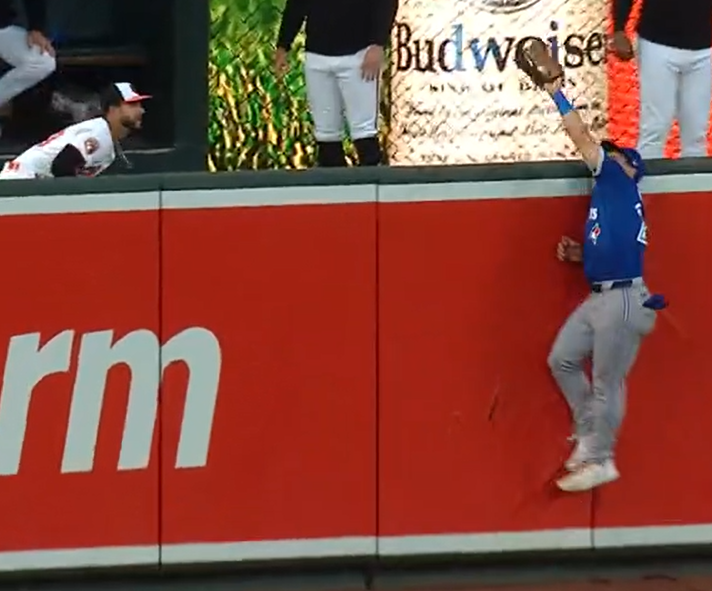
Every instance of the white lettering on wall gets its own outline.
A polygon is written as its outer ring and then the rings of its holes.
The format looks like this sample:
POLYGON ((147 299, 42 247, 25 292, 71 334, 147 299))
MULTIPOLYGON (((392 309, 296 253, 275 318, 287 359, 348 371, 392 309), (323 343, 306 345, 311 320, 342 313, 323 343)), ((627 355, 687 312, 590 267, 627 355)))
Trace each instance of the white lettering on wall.
MULTIPOLYGON (((61 469, 63 473, 90 472, 93 468, 108 374, 112 367, 124 363, 131 372, 127 409, 117 470, 136 470, 148 467, 158 414, 159 394, 163 373, 172 363, 184 362, 189 373, 179 441, 175 461, 175 468, 190 468, 206 466, 221 372, 221 351, 216 335, 200 326, 183 330, 161 345, 154 332, 144 329, 134 331, 115 341, 113 330, 86 333, 81 338, 61 469)), ((28 421, 30 402, 35 387, 45 376, 69 371, 75 331, 66 329, 40 348, 40 333, 34 333, 12 337, 9 346, 0 398, 0 476, 18 474, 28 421)))

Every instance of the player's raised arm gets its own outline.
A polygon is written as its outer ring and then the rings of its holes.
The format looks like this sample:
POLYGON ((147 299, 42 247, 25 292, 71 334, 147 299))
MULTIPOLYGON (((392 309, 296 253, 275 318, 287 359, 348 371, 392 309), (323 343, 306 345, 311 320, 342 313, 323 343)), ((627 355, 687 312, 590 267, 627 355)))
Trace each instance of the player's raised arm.
POLYGON ((546 90, 552 98, 561 116, 567 133, 575 145, 584 161, 592 171, 597 171, 601 165, 602 151, 600 144, 592 135, 588 126, 583 120, 562 91, 563 69, 550 54, 546 45, 542 40, 535 38, 530 38, 529 42, 521 44, 517 49, 515 60, 519 68, 528 75, 535 85, 546 90))
POLYGON ((561 88, 561 79, 544 85, 545 89, 553 99, 561 116, 566 131, 591 171, 599 170, 601 163, 602 152, 600 143, 593 137, 588 126, 565 96, 561 88))

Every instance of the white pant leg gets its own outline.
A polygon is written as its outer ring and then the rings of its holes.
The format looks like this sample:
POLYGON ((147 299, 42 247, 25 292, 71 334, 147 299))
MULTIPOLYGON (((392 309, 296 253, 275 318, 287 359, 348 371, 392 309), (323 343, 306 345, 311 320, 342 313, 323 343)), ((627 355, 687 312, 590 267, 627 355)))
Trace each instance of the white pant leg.
POLYGON ((638 150, 644 159, 662 158, 665 146, 676 112, 680 72, 675 61, 677 49, 654 43, 639 37, 638 44, 638 53, 640 96, 640 123, 638 143, 638 150))
POLYGON ((376 136, 378 132, 379 98, 379 78, 369 81, 363 78, 361 69, 366 49, 355 54, 341 58, 337 71, 337 78, 345 108, 345 113, 349 128, 351 138, 355 140, 376 136))
POLYGON ((315 128, 315 137, 318 142, 337 142, 343 139, 344 124, 343 107, 341 96, 335 73, 335 65, 340 58, 336 57, 307 53, 305 57, 305 78, 307 97, 315 128))
POLYGON ((38 47, 28 47, 26 30, 17 26, 8 26, 0 30, 0 58, 13 67, 10 71, 0 78, 0 105, 4 105, 16 96, 40 82, 54 72, 56 68, 56 62, 55 58, 45 53, 41 53, 38 47))
POLYGON ((710 120, 710 114, 712 103, 712 49, 697 51, 687 51, 682 68, 678 117, 680 131, 681 157, 707 157, 707 133, 710 120))

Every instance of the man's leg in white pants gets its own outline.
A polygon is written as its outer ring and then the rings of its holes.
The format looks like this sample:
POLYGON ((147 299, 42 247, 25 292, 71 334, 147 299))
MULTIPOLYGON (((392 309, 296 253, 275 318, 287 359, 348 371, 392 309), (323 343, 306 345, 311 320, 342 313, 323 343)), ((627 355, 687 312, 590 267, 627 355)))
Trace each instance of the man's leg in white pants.
POLYGON ((710 118, 710 110, 712 103, 712 50, 707 49, 700 51, 688 51, 689 55, 684 64, 681 79, 678 119, 680 131, 681 149, 681 157, 707 157, 707 134, 710 118))
POLYGON ((356 54, 342 57, 337 72, 337 78, 345 108, 345 113, 350 133, 359 158, 359 166, 376 166, 382 163, 382 154, 378 136, 379 94, 379 79, 369 80, 364 79, 361 69, 366 49, 356 54))
POLYGON ((48 54, 40 52, 39 48, 28 46, 26 29, 16 26, 8 26, 0 30, 0 58, 13 68, 0 78, 0 106, 5 104, 21 93, 39 83, 55 71, 56 67, 56 59, 48 54))
POLYGON ((640 88, 640 122, 638 144, 638 150, 644 159, 663 158, 665 145, 676 113, 680 75, 680 71, 675 61, 678 50, 639 38, 638 47, 639 80, 640 88))
POLYGON ((335 61, 339 59, 331 56, 325 56, 311 53, 307 53, 305 59, 305 77, 307 97, 314 124, 315 139, 318 145, 317 160, 319 167, 346 167, 346 161, 343 146, 344 119, 342 99, 334 70, 335 61))

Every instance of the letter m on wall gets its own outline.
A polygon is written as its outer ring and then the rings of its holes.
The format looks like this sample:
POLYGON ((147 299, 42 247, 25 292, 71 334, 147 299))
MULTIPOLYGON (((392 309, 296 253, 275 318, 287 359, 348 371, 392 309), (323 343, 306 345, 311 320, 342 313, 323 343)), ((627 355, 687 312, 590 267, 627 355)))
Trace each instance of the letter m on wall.
MULTIPOLYGON (((81 339, 61 469, 63 473, 88 472, 94 468, 95 453, 108 374, 111 368, 124 363, 131 371, 128 400, 118 465, 118 470, 135 470, 148 468, 158 412, 160 386, 164 370, 173 363, 184 362, 189 372, 185 402, 175 463, 176 469, 206 466, 218 391, 221 367, 221 354, 219 342, 212 331, 195 326, 182 331, 161 345, 153 331, 143 329, 134 331, 115 341, 112 330, 85 333, 81 339)), ((40 332, 13 336, 9 345, 0 400, 0 476, 16 475, 19 471, 33 390, 43 377, 69 371, 76 331, 65 330, 40 347, 40 332)))

